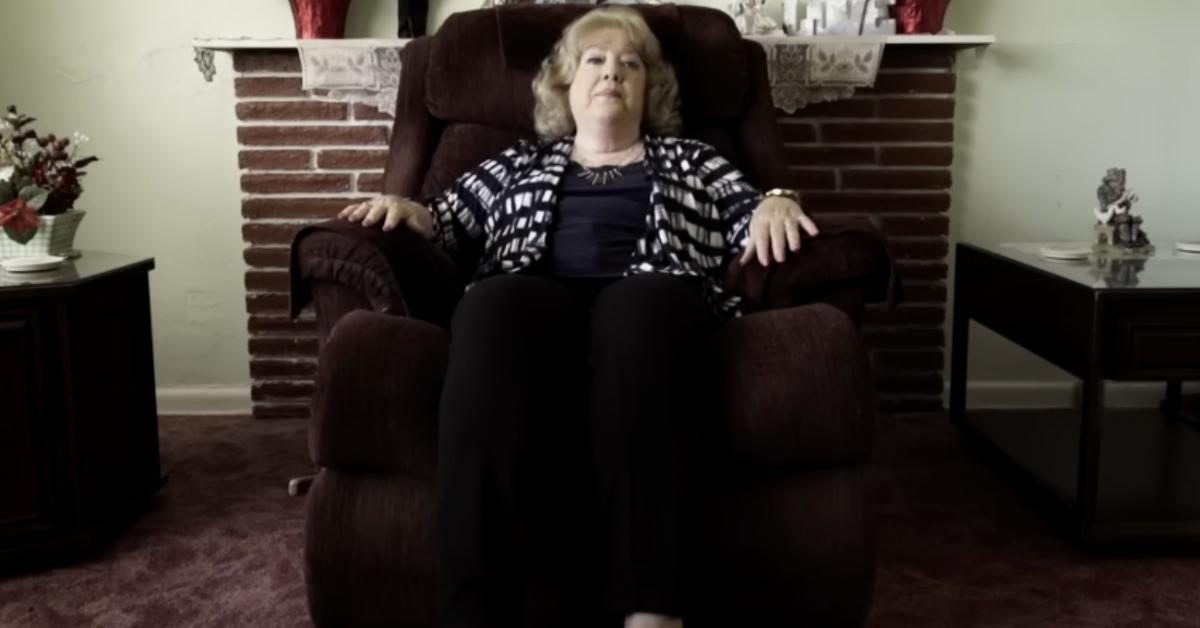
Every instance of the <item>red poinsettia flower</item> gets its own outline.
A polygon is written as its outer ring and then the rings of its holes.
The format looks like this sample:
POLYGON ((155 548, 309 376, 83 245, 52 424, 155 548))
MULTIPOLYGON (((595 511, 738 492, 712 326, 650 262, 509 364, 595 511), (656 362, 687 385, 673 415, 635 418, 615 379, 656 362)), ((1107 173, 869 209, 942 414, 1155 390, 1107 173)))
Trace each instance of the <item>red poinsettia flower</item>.
POLYGON ((41 222, 36 209, 26 203, 25 199, 17 197, 0 205, 0 226, 22 235, 29 231, 35 231, 41 222))

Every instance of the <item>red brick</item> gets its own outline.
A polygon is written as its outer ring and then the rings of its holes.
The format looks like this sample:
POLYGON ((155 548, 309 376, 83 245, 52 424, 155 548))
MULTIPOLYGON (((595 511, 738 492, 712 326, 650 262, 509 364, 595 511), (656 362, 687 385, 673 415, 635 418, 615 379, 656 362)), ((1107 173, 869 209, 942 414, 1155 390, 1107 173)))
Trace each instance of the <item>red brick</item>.
POLYGON ((937 238, 889 238, 888 247, 892 255, 900 259, 915 259, 938 260, 944 259, 948 253, 948 244, 945 239, 937 238))
POLYGON ((878 109, 877 100, 870 98, 864 99, 842 99, 828 102, 812 103, 798 110, 793 114, 788 114, 797 118, 811 118, 815 117, 830 118, 870 118, 878 116, 878 109))
MULTIPOLYGON (((274 335, 313 335, 317 333, 318 327, 315 319, 302 317, 294 320, 287 316, 249 316, 247 328, 250 333, 257 336, 274 335)), ((287 273, 272 273, 276 274, 282 274, 286 277, 287 273)))
POLYGON ((303 98, 307 96, 302 88, 302 82, 300 76, 294 77, 258 77, 250 78, 240 77, 234 79, 235 96, 239 98, 268 97, 296 97, 303 98))
POLYGON ((886 46, 881 62, 881 68, 893 69, 898 68, 909 68, 952 69, 954 64, 955 52, 933 48, 925 48, 917 46, 886 46))
POLYGON ((918 166, 940 166, 947 167, 951 165, 953 160, 953 148, 949 146, 924 146, 920 147, 908 146, 882 146, 880 150, 880 164, 885 165, 918 166))
POLYGON ((259 268, 288 268, 290 257, 290 247, 261 247, 253 246, 244 250, 243 257, 247 264, 252 267, 259 268))
POLYGON ((897 272, 903 281, 926 281, 943 280, 948 277, 948 265, 943 262, 933 262, 914 260, 897 260, 896 265, 897 272))
POLYGON ((251 314, 269 314, 282 316, 287 314, 289 299, 287 294, 279 293, 250 293, 246 295, 247 312, 251 314))
POLYGON ((784 174, 785 178, 782 183, 783 187, 799 190, 807 190, 822 189, 831 190, 836 189, 837 181, 835 171, 830 170, 788 168, 784 174))
POLYGON ((945 303, 947 293, 945 284, 927 284, 907 284, 903 285, 904 303, 945 303))
POLYGON ((938 394, 923 397, 909 396, 880 395, 878 409, 882 412, 890 414, 900 414, 939 412, 945 409, 939 392, 938 394))
POLYGON ((363 170, 382 169, 386 166, 388 151, 384 150, 323 150, 318 153, 317 166, 323 169, 363 170))
POLYGON ((779 124, 780 136, 780 141, 785 143, 792 142, 815 142, 817 138, 815 125, 809 122, 791 122, 779 124))
POLYGON ((902 193, 868 192, 807 192, 803 194, 804 207, 814 212, 859 213, 880 213, 891 212, 914 213, 942 213, 948 211, 950 204, 950 195, 946 193, 902 193))
POLYGON ((941 347, 945 346, 945 332, 941 327, 933 328, 918 328, 880 329, 867 326, 864 335, 864 339, 867 346, 875 348, 898 349, 925 349, 941 347))
POLYGON ((305 359, 251 359, 250 364, 250 373, 253 378, 273 378, 296 377, 308 378, 316 376, 317 368, 317 361, 305 359))
POLYGON ((880 306, 872 305, 867 307, 863 320, 865 325, 941 325, 945 319, 945 305, 911 305, 903 304, 889 311, 880 306))
POLYGON ((827 142, 856 143, 903 142, 952 142, 954 133, 953 124, 948 122, 911 122, 907 123, 887 122, 870 122, 848 123, 824 122, 820 124, 822 141, 827 142))
POLYGON ((310 417, 310 408, 308 403, 298 404, 264 403, 254 403, 252 413, 254 419, 305 419, 310 417))
POLYGON ((306 400, 311 397, 315 389, 313 381, 293 380, 289 381, 256 381, 252 386, 252 401, 295 401, 299 399, 306 400))
POLYGON ((326 193, 347 192, 351 191, 351 176, 347 174, 314 174, 243 174, 241 178, 241 187, 244 192, 264 194, 295 193, 326 193))
POLYGON ((856 94, 863 95, 873 94, 877 95, 890 94, 954 94, 956 85, 956 76, 952 73, 914 73, 898 72, 892 73, 880 72, 873 88, 861 88, 856 90, 856 94))
POLYGON ((918 216, 882 216, 883 231, 891 236, 944 236, 948 235, 949 218, 944 215, 922 215, 918 216))
POLYGON ((893 351, 878 351, 873 354, 873 360, 876 368, 890 368, 899 370, 905 368, 932 369, 941 369, 944 365, 944 353, 940 348, 931 350, 893 351))
POLYGON ((349 205, 367 200, 367 196, 359 198, 309 198, 299 199, 259 198, 243 199, 242 204, 242 213, 245 218, 252 219, 275 218, 279 219, 294 218, 332 219, 343 209, 349 205))
POLYGON ((250 353, 254 356, 315 356, 318 348, 318 340, 314 337, 259 337, 257 338, 250 338, 248 344, 250 353))
POLYGON ((293 72, 300 73, 301 67, 298 53, 294 50, 288 51, 236 51, 233 56, 233 68, 235 72, 249 73, 264 72, 293 72))
POLYGON ((356 120, 376 120, 391 121, 395 118, 388 113, 379 111, 377 107, 356 103, 353 107, 353 118, 356 120))
POLYGON ((806 145, 804 146, 785 146, 784 151, 787 163, 791 165, 815 165, 820 166, 843 165, 867 165, 876 163, 876 148, 867 146, 841 147, 835 147, 816 145, 806 145))
POLYGON ((356 180, 356 191, 366 193, 380 193, 383 189, 383 173, 362 173, 357 175, 356 180))
POLYGON ((239 120, 264 120, 279 121, 302 120, 324 120, 337 121, 346 120, 348 113, 348 106, 344 103, 308 101, 297 101, 295 102, 241 102, 236 104, 236 114, 239 120))
POLYGON ((890 98, 879 100, 879 118, 924 119, 953 119, 955 111, 955 101, 951 98, 890 98))
POLYGON ((388 142, 387 127, 379 126, 242 126, 237 129, 238 141, 244 145, 310 146, 315 145, 382 145, 388 142))
POLYGON ((255 223, 243 223, 242 232, 244 241, 254 244, 290 244, 295 234, 301 229, 311 223, 255 223))
POLYGON ((878 390, 881 394, 894 393, 938 395, 943 391, 943 378, 938 372, 923 373, 881 372, 877 374, 876 382, 878 390))
POLYGON ((893 189, 897 190, 914 189, 949 189, 951 185, 951 175, 949 170, 896 170, 874 169, 843 169, 841 173, 841 189, 893 189))
MULTIPOLYGON (((287 292, 289 289, 289 274, 285 272, 251 270, 246 272, 245 277, 245 288, 249 291, 278 292, 287 292)), ((252 333, 255 330, 251 328, 252 333)))
POLYGON ((302 150, 285 149, 281 150, 239 150, 239 168, 243 169, 264 170, 303 170, 311 168, 312 159, 311 150, 302 150))

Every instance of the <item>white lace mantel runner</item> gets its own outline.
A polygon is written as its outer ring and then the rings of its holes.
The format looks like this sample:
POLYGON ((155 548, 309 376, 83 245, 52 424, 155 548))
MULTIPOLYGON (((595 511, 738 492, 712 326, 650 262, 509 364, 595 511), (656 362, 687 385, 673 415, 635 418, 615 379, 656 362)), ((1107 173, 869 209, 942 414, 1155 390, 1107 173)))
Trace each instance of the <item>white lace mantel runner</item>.
POLYGON ((811 103, 830 101, 848 97, 859 87, 870 87, 874 85, 879 69, 884 47, 884 36, 864 36, 840 37, 800 38, 781 35, 746 36, 759 44, 766 50, 769 82, 774 106, 791 114, 811 103))
MULTIPOLYGON (((792 37, 781 35, 746 36, 764 47, 767 56, 769 81, 774 106, 790 114, 811 103, 830 101, 851 96, 856 88, 874 86, 883 52, 884 40, 883 36, 850 36, 792 37)), ((399 39, 344 39, 340 40, 300 40, 296 42, 302 67, 302 87, 314 96, 369 104, 393 116, 401 69, 400 50, 411 40, 399 39)), ((212 75, 211 49, 197 50, 197 64, 209 81, 212 75)))
POLYGON ((319 90, 322 97, 372 105, 380 111, 394 116, 401 67, 400 51, 409 40, 379 40, 362 39, 358 40, 297 40, 302 73, 302 88, 306 90, 319 90))

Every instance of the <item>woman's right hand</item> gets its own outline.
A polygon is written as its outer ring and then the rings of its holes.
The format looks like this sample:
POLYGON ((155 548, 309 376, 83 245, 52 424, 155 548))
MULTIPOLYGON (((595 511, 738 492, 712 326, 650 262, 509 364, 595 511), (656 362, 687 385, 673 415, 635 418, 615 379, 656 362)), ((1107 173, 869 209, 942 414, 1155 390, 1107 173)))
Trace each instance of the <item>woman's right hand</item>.
POLYGON ((392 195, 382 195, 364 202, 350 205, 339 212, 337 218, 360 223, 366 228, 382 221, 382 230, 389 231, 402 223, 412 230, 428 238, 432 235, 433 220, 431 212, 424 206, 409 199, 392 195))

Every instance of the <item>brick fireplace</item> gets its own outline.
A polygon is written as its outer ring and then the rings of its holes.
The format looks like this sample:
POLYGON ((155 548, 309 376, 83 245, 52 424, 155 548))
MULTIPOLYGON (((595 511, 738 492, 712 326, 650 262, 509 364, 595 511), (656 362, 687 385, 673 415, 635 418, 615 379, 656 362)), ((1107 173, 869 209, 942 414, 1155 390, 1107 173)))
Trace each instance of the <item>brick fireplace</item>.
MULTIPOLYGON (((791 115, 779 112, 791 179, 780 184, 804 190, 804 207, 815 216, 852 213, 876 215, 882 220, 906 287, 906 301, 892 311, 871 307, 863 329, 875 363, 882 410, 900 412, 941 409, 951 169, 953 154, 957 45, 887 45, 876 85, 847 99, 811 105, 791 115)), ((241 177, 246 292, 253 413, 256 418, 306 417, 316 369, 317 340, 311 312, 292 322, 287 315, 287 264, 290 239, 301 226, 332 217, 343 205, 379 192, 392 118, 368 106, 327 101, 301 90, 300 66, 296 50, 233 50, 241 177)))

